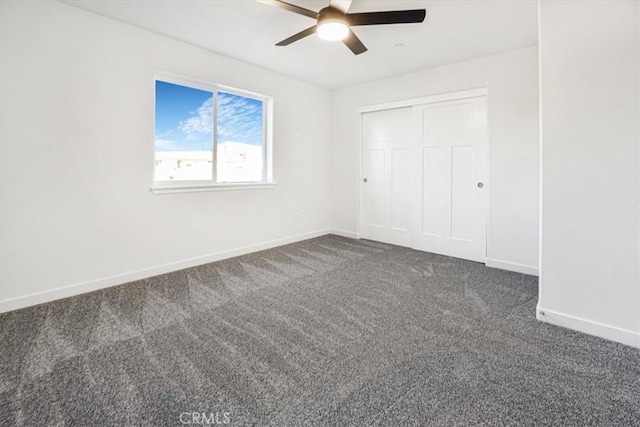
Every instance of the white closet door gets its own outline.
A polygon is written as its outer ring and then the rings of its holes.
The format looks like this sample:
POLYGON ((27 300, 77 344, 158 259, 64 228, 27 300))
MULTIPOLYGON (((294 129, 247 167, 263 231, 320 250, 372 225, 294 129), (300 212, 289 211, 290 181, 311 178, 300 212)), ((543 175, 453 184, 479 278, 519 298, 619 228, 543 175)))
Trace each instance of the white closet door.
POLYGON ((412 184, 411 180, 412 150, 412 121, 413 117, 411 107, 364 113, 362 119, 363 145, 363 166, 361 232, 362 237, 373 240, 411 247, 411 226, 412 219, 411 210, 412 184))
POLYGON ((486 262, 486 98, 480 97, 414 106, 414 121, 417 125, 416 153, 413 168, 414 173, 413 180, 413 248, 481 262, 486 262))

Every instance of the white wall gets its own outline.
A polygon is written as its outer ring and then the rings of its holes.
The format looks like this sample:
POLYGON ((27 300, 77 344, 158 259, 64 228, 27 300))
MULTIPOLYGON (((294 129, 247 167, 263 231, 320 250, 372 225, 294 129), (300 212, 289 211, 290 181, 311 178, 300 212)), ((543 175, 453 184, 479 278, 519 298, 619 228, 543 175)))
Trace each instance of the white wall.
POLYGON ((640 189, 638 178, 640 120, 638 1, 541 1, 540 6, 541 101, 542 111, 542 197, 541 274, 538 318, 543 320, 640 347, 640 289, 638 241, 640 216, 638 212, 640 189))
POLYGON ((329 153, 330 92, 57 2, 2 2, 1 14, 1 222, 2 244, 1 251, 0 310, 7 310, 213 260, 243 247, 325 233, 329 226, 329 153), (154 68, 273 96, 275 105, 274 139, 275 143, 274 169, 275 189, 152 195, 149 191, 153 165, 153 122, 154 68), (301 216, 294 216, 294 207, 300 207, 301 216))
POLYGON ((538 73, 537 50, 536 46, 526 48, 346 88, 333 93, 332 112, 332 227, 343 231, 345 235, 356 234, 358 218, 358 191, 360 183, 357 166, 360 158, 359 107, 393 101, 482 87, 488 87, 489 168, 488 257, 491 265, 537 275, 538 266, 539 186, 539 170, 538 73))

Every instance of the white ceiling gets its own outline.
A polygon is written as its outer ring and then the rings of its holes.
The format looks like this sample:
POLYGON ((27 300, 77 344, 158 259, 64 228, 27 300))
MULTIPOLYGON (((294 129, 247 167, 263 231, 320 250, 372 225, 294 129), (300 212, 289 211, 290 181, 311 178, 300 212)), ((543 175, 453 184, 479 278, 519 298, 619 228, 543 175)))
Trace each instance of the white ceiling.
MULTIPOLYGON (((426 8, 427 18, 423 24, 409 24, 357 27, 353 30, 368 48, 368 52, 355 56, 341 42, 326 42, 313 35, 286 47, 275 47, 275 43, 314 24, 313 19, 249 0, 66 0, 69 4, 186 42, 329 89, 333 89, 413 71, 479 57, 508 50, 535 45, 537 41, 537 3, 533 0, 354 0, 349 12, 356 13, 361 12, 426 8), (394 47, 401 43, 405 47, 394 47)), ((316 11, 328 5, 329 0, 289 0, 289 2, 316 11)))

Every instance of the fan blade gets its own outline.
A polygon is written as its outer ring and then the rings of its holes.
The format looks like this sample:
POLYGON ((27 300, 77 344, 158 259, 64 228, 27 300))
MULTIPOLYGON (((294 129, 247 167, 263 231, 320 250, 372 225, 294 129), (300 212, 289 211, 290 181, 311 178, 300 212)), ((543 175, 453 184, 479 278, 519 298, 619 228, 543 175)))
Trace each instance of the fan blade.
POLYGON ((302 15, 315 19, 318 17, 318 13, 295 5, 283 1, 275 0, 256 0, 257 2, 276 7, 296 13, 302 15))
POLYGON ((355 34, 351 29, 348 36, 342 42, 355 54, 353 55, 358 55, 367 51, 368 50, 365 46, 355 34))
POLYGON ((351 5, 353 0, 331 0, 330 3, 330 7, 337 9, 341 11, 346 14, 348 11, 351 5))
POLYGON ((310 35, 316 32, 316 25, 313 26, 302 31, 276 44, 276 46, 286 46, 292 43, 310 35))
POLYGON ((420 9, 416 10, 392 11, 347 14, 347 20, 350 26, 375 25, 393 24, 414 23, 418 23, 423 22, 426 16, 426 9, 420 9))

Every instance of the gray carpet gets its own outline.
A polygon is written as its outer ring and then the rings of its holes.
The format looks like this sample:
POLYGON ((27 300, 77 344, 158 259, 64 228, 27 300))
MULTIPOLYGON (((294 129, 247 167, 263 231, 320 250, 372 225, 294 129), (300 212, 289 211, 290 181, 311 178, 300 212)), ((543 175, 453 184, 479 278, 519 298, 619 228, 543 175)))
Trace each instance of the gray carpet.
POLYGON ((180 419, 197 424, 230 421, 228 425, 338 426, 407 425, 601 425, 640 426, 640 350, 537 322, 534 318, 538 280, 529 276, 487 268, 479 264, 383 244, 327 236, 10 313, 0 315, 0 425, 183 425, 180 419))

